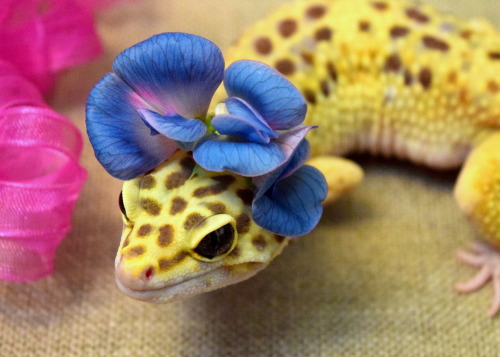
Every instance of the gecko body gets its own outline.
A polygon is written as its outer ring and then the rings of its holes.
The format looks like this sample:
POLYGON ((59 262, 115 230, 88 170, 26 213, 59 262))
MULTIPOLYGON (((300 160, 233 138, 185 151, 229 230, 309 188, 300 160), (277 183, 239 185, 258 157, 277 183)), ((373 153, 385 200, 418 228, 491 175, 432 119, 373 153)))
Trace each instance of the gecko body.
MULTIPOLYGON (((251 27, 227 53, 227 64, 240 59, 254 59, 274 67, 298 87, 308 102, 307 124, 321 127, 308 135, 313 155, 311 163, 324 173, 331 190, 330 201, 359 182, 363 173, 354 164, 334 157, 355 152, 394 157, 441 170, 463 167, 455 191, 459 206, 488 241, 489 247, 500 246, 500 200, 500 80, 496 77, 500 70, 500 35, 485 21, 462 22, 429 6, 419 6, 400 0, 299 0, 285 6, 251 27)), ((122 195, 125 227, 116 262, 116 274, 119 287, 130 296, 149 301, 164 302, 211 290, 243 280, 263 268, 283 249, 288 239, 272 234, 253 224, 248 205, 249 183, 230 173, 223 179, 203 170, 192 176, 186 165, 189 156, 177 154, 151 173, 125 183, 122 195), (233 236, 218 253, 208 258, 196 252, 203 239, 227 225, 233 236), (198 197, 195 192, 206 192, 206 196, 198 197), (241 193, 246 192, 246 202, 241 193)), ((495 266, 495 249, 476 246, 474 253, 462 252, 459 256, 467 263, 482 268, 480 276, 457 286, 460 291, 468 292, 477 289, 493 276, 496 292, 490 315, 500 308, 500 270, 495 266)), ((215 95, 214 104, 224 97, 223 89, 215 95)), ((222 242, 212 240, 212 249, 216 249, 222 242)))

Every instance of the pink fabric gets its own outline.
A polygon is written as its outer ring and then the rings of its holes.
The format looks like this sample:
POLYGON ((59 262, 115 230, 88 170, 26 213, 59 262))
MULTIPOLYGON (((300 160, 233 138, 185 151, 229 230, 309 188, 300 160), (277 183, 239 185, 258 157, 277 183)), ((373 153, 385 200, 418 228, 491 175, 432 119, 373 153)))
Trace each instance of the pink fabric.
POLYGON ((45 94, 53 87, 56 73, 61 70, 81 64, 101 54, 101 46, 94 25, 91 9, 101 3, 108 3, 109 0, 92 1, 84 7, 85 1, 67 0, 3 0, 0 9, 0 57, 16 66, 26 78, 33 82, 40 91, 45 94))
POLYGON ((14 281, 28 281, 40 278, 52 273, 55 252, 58 245, 71 228, 71 215, 86 176, 85 171, 78 163, 82 148, 82 140, 80 132, 69 120, 49 108, 44 102, 43 97, 52 87, 57 73, 62 70, 88 61, 101 54, 101 47, 93 24, 93 11, 96 7, 108 5, 115 0, 3 0, 0 9, 0 242, 0 279, 14 281))

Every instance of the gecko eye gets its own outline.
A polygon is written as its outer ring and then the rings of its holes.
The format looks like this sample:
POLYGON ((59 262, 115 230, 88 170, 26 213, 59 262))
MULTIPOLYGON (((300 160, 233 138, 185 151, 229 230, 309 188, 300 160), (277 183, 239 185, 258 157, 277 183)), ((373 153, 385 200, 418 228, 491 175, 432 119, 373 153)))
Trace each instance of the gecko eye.
POLYGON ((227 224, 208 234, 202 239, 194 250, 194 252, 205 258, 211 259, 217 256, 227 253, 232 246, 235 234, 233 226, 231 224, 227 224))
POLYGON ((130 219, 127 216, 123 200, 123 194, 124 193, 120 192, 119 199, 119 206, 122 213, 125 217, 128 221, 130 219))

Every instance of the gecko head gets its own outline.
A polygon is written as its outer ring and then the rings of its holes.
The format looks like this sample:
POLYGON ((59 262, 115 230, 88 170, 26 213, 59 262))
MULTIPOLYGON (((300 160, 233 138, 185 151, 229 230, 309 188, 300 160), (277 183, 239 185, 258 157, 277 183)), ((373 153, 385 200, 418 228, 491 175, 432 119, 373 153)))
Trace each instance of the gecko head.
POLYGON ((298 236, 309 232, 319 220, 322 210, 321 203, 326 195, 326 182, 321 173, 312 167, 303 164, 311 151, 305 136, 312 127, 303 124, 307 108, 306 102, 299 90, 273 68, 255 61, 237 61, 225 69, 221 51, 208 40, 188 34, 166 33, 154 36, 122 52, 113 63, 114 72, 106 74, 92 89, 87 104, 87 132, 97 159, 111 175, 125 181, 120 200, 124 222, 123 234, 116 261, 116 277, 120 289, 132 297, 145 301, 164 302, 211 290, 243 280, 265 267, 281 250, 286 241, 282 236, 298 236), (215 107, 215 114, 207 114, 214 93, 222 81, 229 97, 215 107))
POLYGON ((195 163, 191 155, 178 150, 173 156, 152 171, 124 183, 120 201, 124 223, 122 237, 116 260, 116 281, 121 291, 133 298, 151 302, 167 302, 212 290, 244 280, 265 267, 286 245, 287 239, 263 229, 253 222, 251 208, 253 194, 248 179, 239 175, 211 172, 199 168, 193 175, 195 163))

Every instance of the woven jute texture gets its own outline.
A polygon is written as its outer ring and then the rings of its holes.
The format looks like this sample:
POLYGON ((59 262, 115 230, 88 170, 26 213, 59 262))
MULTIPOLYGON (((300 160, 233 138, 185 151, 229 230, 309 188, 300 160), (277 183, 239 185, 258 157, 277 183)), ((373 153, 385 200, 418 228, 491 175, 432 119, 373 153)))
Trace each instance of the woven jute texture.
MULTIPOLYGON (((0 356, 411 356, 500 356, 500 319, 490 320, 485 316, 492 296, 490 288, 468 297, 453 292, 453 284, 472 275, 472 270, 457 263, 453 252, 478 237, 454 204, 451 192, 457 174, 437 174, 399 162, 364 158, 359 159, 366 172, 366 179, 359 189, 327 209, 317 229, 288 247, 266 270, 246 282, 184 301, 165 305, 152 305, 130 300, 115 288, 113 269, 115 251, 119 241, 121 225, 117 199, 122 184, 106 174, 95 159, 87 138, 82 163, 89 172, 89 178, 76 210, 73 230, 58 251, 55 274, 38 282, 24 284, 0 283, 0 356)), ((119 51, 158 32, 181 31, 199 34, 212 40, 224 49, 248 26, 285 1, 279 0, 144 0, 122 4, 99 15, 99 30, 106 48, 105 56, 96 62, 70 71, 61 78, 51 102, 56 109, 71 118, 84 133, 84 103, 91 87, 111 66, 111 61, 119 51)), ((430 3, 464 17, 485 16, 500 26, 500 8, 494 0, 434 0, 430 3)))

